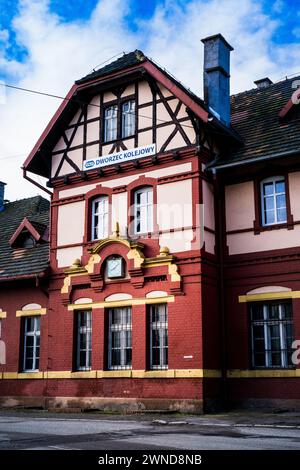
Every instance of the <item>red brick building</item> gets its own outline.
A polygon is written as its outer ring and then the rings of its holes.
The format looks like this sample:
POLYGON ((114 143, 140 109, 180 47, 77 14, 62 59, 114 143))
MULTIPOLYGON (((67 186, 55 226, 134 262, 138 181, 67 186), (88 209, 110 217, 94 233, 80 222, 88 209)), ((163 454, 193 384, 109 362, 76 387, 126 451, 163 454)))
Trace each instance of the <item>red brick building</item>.
MULTIPOLYGON (((232 48, 220 34, 204 39, 204 102, 138 50, 128 54, 76 82, 52 119, 24 164, 24 175, 31 173, 46 177, 51 189, 50 267, 47 277, 49 297, 47 307, 33 298, 37 287, 28 302, 39 304, 41 311, 31 309, 33 353, 36 349, 36 337, 40 336, 40 363, 25 367, 27 353, 20 346, 26 336, 15 305, 5 307, 7 314, 3 321, 3 335, 14 359, 0 368, 2 403, 34 401, 44 406, 79 406, 83 408, 169 409, 199 412, 218 403, 298 404, 298 367, 291 362, 291 342, 297 337, 300 324, 297 311, 298 293, 298 221, 297 184, 299 176, 297 164, 299 111, 290 103, 292 80, 272 84, 269 80, 258 81, 258 88, 232 97, 230 106, 229 81, 229 58, 232 48), (20 332, 20 337, 10 337, 11 329, 20 332)), ((27 305, 21 297, 18 304, 27 305)))

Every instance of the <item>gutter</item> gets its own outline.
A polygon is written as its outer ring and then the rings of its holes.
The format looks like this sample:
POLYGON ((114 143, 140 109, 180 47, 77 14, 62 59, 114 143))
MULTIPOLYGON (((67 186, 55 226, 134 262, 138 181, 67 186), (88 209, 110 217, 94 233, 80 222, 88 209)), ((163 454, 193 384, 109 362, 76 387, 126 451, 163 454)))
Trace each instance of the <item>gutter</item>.
POLYGON ((298 148, 298 149, 287 152, 281 152, 261 157, 248 159, 236 162, 232 162, 227 164, 219 165, 217 165, 217 161, 214 161, 205 167, 207 171, 216 171, 220 169, 223 169, 235 167, 243 165, 261 162, 283 157, 291 156, 300 154, 300 148, 298 148))
MULTIPOLYGON (((32 279, 42 278, 46 277, 46 271, 42 271, 42 272, 33 274, 14 276, 4 277, 0 277, 0 283, 3 282, 13 282, 17 280, 21 280, 32 279)), ((48 269, 47 267, 46 269, 48 269)))

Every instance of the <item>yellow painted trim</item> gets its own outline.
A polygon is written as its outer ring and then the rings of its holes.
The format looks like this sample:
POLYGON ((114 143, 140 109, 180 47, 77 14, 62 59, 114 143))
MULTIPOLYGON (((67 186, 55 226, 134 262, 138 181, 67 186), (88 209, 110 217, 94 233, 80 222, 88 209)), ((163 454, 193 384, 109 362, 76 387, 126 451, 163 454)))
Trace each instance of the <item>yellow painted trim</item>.
POLYGON ((103 371, 99 370, 98 372, 97 370, 97 378, 131 378, 132 376, 132 370, 121 370, 103 371))
POLYGON ((70 379, 71 377, 72 372, 70 371, 45 371, 44 374, 44 378, 47 379, 70 379))
POLYGON ((3 311, 0 311, 0 319, 3 319, 7 317, 7 312, 3 311))
POLYGON ((289 291, 287 292, 285 291, 283 292, 264 293, 258 294, 250 294, 242 295, 238 297, 239 303, 252 302, 258 301, 277 300, 283 299, 300 298, 300 291, 289 291))
POLYGON ((44 373, 42 372, 29 372, 25 373, 18 373, 17 375, 17 379, 43 379, 44 377, 44 373))
POLYGON ((75 371, 77 372, 73 372, 70 374, 71 378, 82 379, 88 378, 89 379, 95 379, 97 376, 97 372, 95 371, 75 371))
POLYGON ((34 316, 39 315, 43 315, 47 314, 47 309, 45 308, 40 308, 42 309, 24 310, 17 310, 16 313, 16 317, 34 316))
POLYGON ((26 373, 8 372, 0 373, 0 379, 79 379, 89 379, 124 378, 147 379, 197 378, 210 377, 212 378, 221 377, 221 371, 217 370, 189 369, 150 370, 133 370, 114 370, 80 371, 76 372, 68 371, 50 371, 26 373))
POLYGON ((292 369, 285 370, 281 369, 267 370, 247 370, 236 369, 232 370, 227 370, 227 378, 295 378, 300 377, 300 369, 292 369))
POLYGON ((140 305, 159 304, 164 303, 175 302, 175 296, 164 296, 166 297, 146 298, 127 299, 115 301, 110 301, 96 302, 84 304, 72 304, 68 305, 68 311, 79 310, 94 309, 107 308, 122 307, 140 305))

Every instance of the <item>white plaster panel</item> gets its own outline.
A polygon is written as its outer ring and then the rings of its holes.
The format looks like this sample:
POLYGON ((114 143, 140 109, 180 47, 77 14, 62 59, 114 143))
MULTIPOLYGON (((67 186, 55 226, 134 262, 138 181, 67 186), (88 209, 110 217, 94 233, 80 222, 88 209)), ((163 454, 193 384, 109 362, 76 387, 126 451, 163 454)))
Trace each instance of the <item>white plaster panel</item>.
POLYGON ((57 143, 53 149, 53 153, 54 152, 61 150, 64 150, 66 148, 66 144, 63 138, 64 137, 60 137, 57 143))
POLYGON ((226 230, 228 231, 249 228, 253 227, 253 222, 255 218, 255 209, 254 186, 253 181, 230 185, 225 187, 225 196, 226 218, 226 230))
POLYGON ((77 129, 72 142, 72 146, 82 145, 83 143, 83 133, 84 127, 83 125, 79 125, 77 129))
POLYGON ((159 83, 158 85, 164 96, 164 97, 168 97, 173 95, 172 94, 166 87, 159 83))
POLYGON ((90 298, 81 298, 77 299, 74 303, 75 304, 89 304, 93 302, 94 301, 90 298))
POLYGON ((173 149, 184 147, 186 146, 186 144, 182 136, 178 130, 175 135, 167 146, 166 149, 166 151, 173 149))
POLYGON ((153 108, 152 106, 148 106, 139 110, 138 125, 138 129, 141 129, 146 128, 152 126, 153 108))
POLYGON ((75 259, 81 259, 82 255, 82 246, 77 246, 79 247, 65 248, 61 249, 57 249, 57 260, 58 266, 59 268, 64 267, 70 267, 75 259))
POLYGON ((291 290, 291 288, 284 287, 280 286, 266 286, 258 288, 257 288, 247 292, 247 296, 248 295, 267 293, 286 292, 290 292, 291 290))
POLYGON ((103 102, 107 102, 111 101, 116 100, 116 96, 111 92, 107 91, 109 92, 105 92, 103 96, 103 102))
POLYGON ((300 192, 300 172, 293 172, 288 175, 289 181, 290 205, 291 203, 291 212, 293 215, 295 221, 299 221, 300 219, 300 196, 299 198, 300 192))
POLYGON ((99 121, 94 121, 87 124, 87 142, 97 141, 98 140, 99 142, 100 136, 100 130, 99 121))
POLYGON ((192 226, 193 222, 192 215, 193 210, 192 197, 192 180, 184 180, 157 186, 157 218, 160 231, 161 230, 167 230, 173 228, 178 228, 192 226))
POLYGON ((138 146, 142 146, 150 144, 153 140, 152 135, 152 131, 150 130, 148 131, 139 133, 138 136, 138 146))
POLYGON ((84 231, 85 201, 76 202, 59 206, 58 211, 57 243, 57 245, 65 245, 78 243, 82 243, 83 239, 84 231))
POLYGON ((193 230, 184 230, 184 231, 168 233, 163 233, 159 238, 159 243, 161 247, 164 246, 168 247, 171 253, 174 253, 183 251, 187 251, 191 250, 191 244, 193 237, 193 230))
MULTIPOLYGON (((68 153, 67 154, 71 161, 72 160, 81 170, 82 166, 82 149, 76 149, 74 150, 68 151, 68 153)), ((74 168, 73 171, 75 171, 74 168)))
POLYGON ((158 128, 157 129, 157 151, 159 151, 161 147, 166 141, 175 128, 175 124, 171 124, 164 127, 158 128))
POLYGON ((61 169, 58 176, 63 176, 69 174, 74 173, 74 168, 65 160, 63 164, 62 165, 61 169))
POLYGON ((158 103, 157 106, 157 124, 163 123, 161 122, 163 121, 167 121, 167 122, 171 121, 172 123, 172 119, 164 104, 165 103, 158 103))
POLYGON ((164 297, 168 296, 168 293, 164 291, 152 291, 146 294, 146 298, 153 298, 164 297))
POLYGON ((77 123, 81 112, 79 109, 75 114, 73 118, 70 122, 70 125, 73 125, 77 123))
POLYGON ((116 222, 120 223, 119 224, 120 230, 120 234, 125 236, 126 234, 127 220, 127 192, 122 192, 124 193, 114 194, 112 196, 112 227, 114 228, 116 222))
POLYGON ((100 116, 100 95, 96 95, 90 102, 90 104, 87 109, 87 119, 92 119, 100 116))
POLYGON ((300 226, 296 225, 293 230, 282 229, 262 232, 258 235, 256 235, 252 232, 247 232, 227 235, 227 242, 229 249, 229 254, 236 254, 249 253, 272 250, 288 248, 300 246, 300 226))
POLYGON ((143 81, 139 83, 139 104, 146 103, 152 101, 152 93, 148 83, 145 81, 143 81))
POLYGON ((98 144, 94 144, 86 147, 86 159, 95 158, 99 156, 99 146, 98 144))
POLYGON ((51 173, 51 177, 54 177, 60 163, 63 155, 61 152, 61 154, 53 155, 52 158, 52 164, 51 173))
MULTIPOLYGON (((171 175, 175 175, 181 173, 185 173, 191 171, 192 167, 191 162, 181 164, 167 167, 143 173, 146 177, 150 177, 157 178, 171 175)), ((89 184, 75 188, 66 189, 59 192, 59 198, 69 197, 82 194, 85 194, 96 187, 100 183, 95 183, 93 184, 89 184)), ((113 179, 113 180, 103 182, 103 186, 112 188, 119 186, 126 185, 137 179, 138 179, 139 175, 131 175, 125 177, 113 179)))
POLYGON ((206 231, 204 231, 204 235, 205 249, 206 252, 213 254, 215 253, 215 236, 213 233, 206 231))
POLYGON ((128 85, 122 94, 122 97, 127 97, 125 96, 131 95, 135 93, 135 86, 133 84, 129 84, 131 85, 128 85))
POLYGON ((203 194, 204 217, 204 225, 214 230, 215 228, 214 206, 214 198, 213 189, 212 185, 203 180, 202 186, 203 194))

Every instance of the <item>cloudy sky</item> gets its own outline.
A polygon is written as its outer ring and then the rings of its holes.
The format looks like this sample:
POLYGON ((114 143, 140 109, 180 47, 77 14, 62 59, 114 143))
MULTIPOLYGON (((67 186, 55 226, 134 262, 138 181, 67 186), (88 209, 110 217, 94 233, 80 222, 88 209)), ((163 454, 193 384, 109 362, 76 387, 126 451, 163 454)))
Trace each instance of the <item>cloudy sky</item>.
MULTIPOLYGON (((200 38, 221 32, 233 47, 231 74, 231 92, 237 92, 252 88, 254 80, 268 76, 275 82, 300 71, 300 23, 299 0, 124 0, 0 0, 0 81, 4 83, 64 96, 74 81, 113 57, 138 48, 165 68, 192 90, 202 96, 202 62, 203 50, 200 38)), ((23 180, 20 168, 30 150, 60 103, 58 99, 30 94, 0 86, 0 180, 7 182, 6 197, 11 200, 37 194, 37 188, 23 180)))

